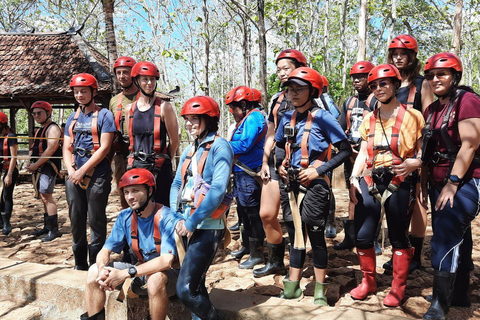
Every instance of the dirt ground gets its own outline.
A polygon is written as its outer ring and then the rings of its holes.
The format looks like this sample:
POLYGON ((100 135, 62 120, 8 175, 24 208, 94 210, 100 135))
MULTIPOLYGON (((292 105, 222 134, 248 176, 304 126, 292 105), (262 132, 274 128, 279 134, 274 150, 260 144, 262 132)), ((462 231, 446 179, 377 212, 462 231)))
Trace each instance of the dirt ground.
MULTIPOLYGON (((432 292, 433 272, 429 262, 431 226, 427 231, 423 256, 423 268, 409 275, 406 292, 407 298, 402 306, 397 308, 385 308, 382 302, 389 289, 392 278, 391 272, 385 272, 381 267, 391 256, 391 247, 387 246, 382 256, 377 257, 378 290, 376 295, 371 295, 364 301, 353 301, 348 292, 362 280, 356 255, 353 251, 334 251, 333 245, 343 240, 343 227, 341 221, 347 214, 348 196, 346 190, 335 189, 337 207, 336 216, 337 235, 336 239, 327 239, 329 256, 328 279, 328 301, 331 306, 345 306, 370 311, 413 318, 420 318, 430 305, 424 298, 432 292)), ((33 190, 31 184, 25 183, 16 186, 14 199, 15 203, 12 220, 13 230, 9 236, 0 235, 0 256, 22 261, 73 266, 73 257, 71 246, 70 224, 63 185, 56 185, 53 197, 57 200, 59 212, 59 228, 62 236, 49 243, 43 243, 32 235, 34 230, 42 226, 43 208, 40 201, 33 198, 33 190)), ((228 254, 240 246, 238 233, 233 235, 233 240, 226 250, 220 250, 207 275, 207 285, 212 288, 220 288, 235 291, 245 291, 270 296, 276 296, 281 293, 283 276, 270 276, 258 279, 253 277, 251 271, 238 269, 238 262, 228 254)), ((473 304, 472 308, 452 308, 447 319, 480 319, 480 251, 478 246, 474 246, 473 259, 476 266, 471 278, 470 294, 473 304)), ((301 285, 305 295, 301 303, 312 304, 314 287, 313 278, 313 267, 311 259, 311 252, 307 251, 307 259, 301 285)), ((107 207, 108 229, 110 230, 120 209, 120 204, 117 192, 113 190, 107 207)), ((472 223, 473 242, 480 243, 480 218, 472 223)), ((230 215, 228 219, 229 225, 236 223, 236 215, 230 215)), ((288 264, 288 255, 286 255, 284 264, 288 264)))

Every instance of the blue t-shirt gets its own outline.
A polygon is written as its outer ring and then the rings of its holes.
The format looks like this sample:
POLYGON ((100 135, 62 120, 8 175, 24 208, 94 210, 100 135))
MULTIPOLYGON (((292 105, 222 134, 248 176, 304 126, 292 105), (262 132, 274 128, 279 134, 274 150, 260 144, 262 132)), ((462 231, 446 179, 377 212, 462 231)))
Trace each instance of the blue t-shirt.
MULTIPOLYGON (((334 144, 346 139, 345 133, 338 122, 329 112, 319 108, 317 111, 313 120, 308 143, 309 159, 309 164, 313 163, 323 151, 327 150, 330 144, 334 144)), ((294 140, 293 152, 291 162, 291 166, 294 168, 300 168, 301 152, 301 142, 304 132, 308 112, 297 114, 296 128, 295 130, 296 136, 294 140)), ((290 110, 282 118, 274 139, 282 145, 287 141, 284 135, 284 128, 286 125, 290 125, 290 120, 295 110, 290 110)))
MULTIPOLYGON (((74 132, 75 137, 74 140, 74 149, 79 148, 87 150, 93 150, 93 144, 91 130, 91 124, 93 112, 86 114, 86 115, 81 111, 75 125, 74 132)), ((99 110, 98 117, 98 130, 99 140, 101 140, 101 134, 104 133, 116 132, 116 129, 113 114, 107 109, 103 108, 99 110)), ((99 177, 112 174, 109 160, 105 157, 96 167, 93 177, 99 177)), ((77 169, 83 166, 87 162, 91 155, 82 156, 80 153, 75 156, 75 162, 77 169)), ((68 129, 75 115, 74 111, 67 120, 65 128, 65 136, 70 136, 68 129)), ((84 152, 78 151, 82 153, 84 152)))
MULTIPOLYGON (((125 243, 125 238, 130 248, 132 243, 131 234, 131 219, 133 212, 131 208, 127 208, 120 212, 109 236, 104 245, 105 248, 116 253, 120 253, 125 243)), ((138 225, 138 236, 139 246, 145 262, 153 259, 159 256, 157 252, 153 237, 154 231, 153 222, 154 224, 154 213, 146 218, 138 217, 137 223, 138 225)), ((161 254, 169 254, 176 255, 176 247, 174 235, 175 229, 174 230, 173 217, 170 208, 164 206, 162 210, 162 217, 159 223, 159 228, 161 239, 161 254)))
MULTIPOLYGON (((235 156, 239 155, 238 160, 253 170, 254 170, 262 165, 263 152, 265 140, 266 126, 266 121, 265 117, 260 111, 252 111, 234 132, 231 139, 230 144, 233 150, 235 156)), ((244 171, 236 166, 234 166, 233 171, 237 172, 244 171)))

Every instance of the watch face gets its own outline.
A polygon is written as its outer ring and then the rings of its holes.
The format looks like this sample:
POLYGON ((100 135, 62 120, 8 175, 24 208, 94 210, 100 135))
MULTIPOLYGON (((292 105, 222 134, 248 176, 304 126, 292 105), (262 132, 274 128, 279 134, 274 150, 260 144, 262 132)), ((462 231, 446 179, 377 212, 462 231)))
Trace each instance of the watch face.
POLYGON ((131 277, 134 277, 136 275, 137 271, 135 267, 133 266, 129 268, 128 272, 131 277))
POLYGON ((455 183, 460 182, 461 179, 456 175, 450 175, 450 181, 455 183))

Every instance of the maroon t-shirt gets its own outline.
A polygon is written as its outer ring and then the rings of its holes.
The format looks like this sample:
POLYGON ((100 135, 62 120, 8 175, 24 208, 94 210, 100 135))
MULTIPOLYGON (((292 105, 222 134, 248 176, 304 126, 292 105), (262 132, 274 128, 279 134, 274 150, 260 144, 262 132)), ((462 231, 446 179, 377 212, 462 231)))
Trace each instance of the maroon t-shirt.
MULTIPOLYGON (((454 144, 460 149, 461 143, 458 127, 458 122, 471 118, 480 118, 480 98, 474 94, 467 91, 456 103, 451 113, 447 128, 449 136, 451 137, 454 144)), ((427 119, 430 109, 433 108, 434 112, 430 123, 435 130, 432 138, 435 144, 435 151, 438 151, 442 153, 447 153, 447 146, 439 130, 442 124, 444 114, 445 114, 448 105, 441 105, 438 99, 425 110, 424 115, 425 119, 427 119)), ((445 160, 430 166, 430 174, 433 180, 438 183, 442 183, 450 167, 450 162, 445 160)), ((464 178, 466 181, 473 177, 480 178, 480 163, 472 163, 469 168, 464 178)), ((476 155, 480 156, 480 150, 477 148, 476 155)))

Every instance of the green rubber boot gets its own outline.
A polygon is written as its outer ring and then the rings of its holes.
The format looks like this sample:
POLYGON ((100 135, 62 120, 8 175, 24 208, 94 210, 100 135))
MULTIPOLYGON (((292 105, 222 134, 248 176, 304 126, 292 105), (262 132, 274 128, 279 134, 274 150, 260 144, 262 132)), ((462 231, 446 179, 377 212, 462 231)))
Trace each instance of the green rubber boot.
POLYGON ((321 283, 317 281, 315 283, 314 302, 315 305, 324 306, 328 306, 326 294, 328 284, 326 283, 321 283))
POLYGON ((302 297, 303 296, 303 292, 300 288, 300 281, 290 281, 289 279, 285 278, 283 281, 284 287, 284 291, 281 293, 280 298, 285 299, 297 299, 302 297))

